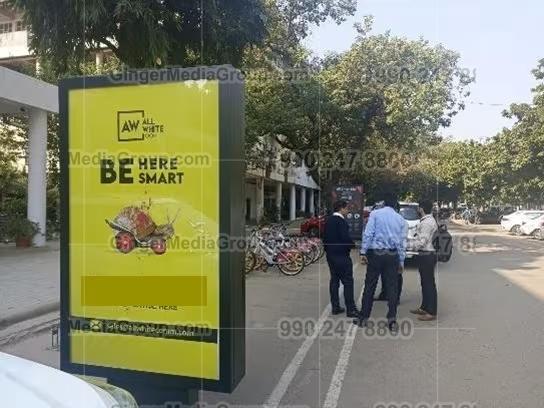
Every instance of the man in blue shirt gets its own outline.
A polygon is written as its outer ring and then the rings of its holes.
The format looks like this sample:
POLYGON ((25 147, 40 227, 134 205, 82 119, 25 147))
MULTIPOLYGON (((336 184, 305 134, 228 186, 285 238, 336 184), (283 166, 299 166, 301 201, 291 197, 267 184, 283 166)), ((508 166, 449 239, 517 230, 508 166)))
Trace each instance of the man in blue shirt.
POLYGON ((367 270, 363 295, 362 308, 359 318, 354 320, 354 323, 360 326, 364 326, 370 317, 377 283, 380 275, 385 286, 389 308, 387 316, 389 328, 393 331, 399 330, 396 322, 399 288, 398 274, 403 272, 406 253, 406 243, 408 228, 406 220, 396 212, 397 200, 395 194, 385 194, 384 208, 372 211, 364 231, 361 249, 361 260, 363 264, 367 264, 367 270))

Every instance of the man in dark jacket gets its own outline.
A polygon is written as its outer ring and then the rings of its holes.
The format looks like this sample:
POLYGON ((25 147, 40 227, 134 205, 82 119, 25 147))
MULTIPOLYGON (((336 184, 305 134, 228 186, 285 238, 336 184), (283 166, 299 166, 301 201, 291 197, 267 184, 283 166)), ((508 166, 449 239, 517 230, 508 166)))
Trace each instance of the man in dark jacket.
POLYGON ((350 255, 351 249, 355 247, 354 243, 349 234, 349 227, 344 217, 349 213, 346 201, 339 201, 334 204, 334 213, 326 221, 323 240, 331 276, 330 281, 330 294, 332 309, 332 313, 335 315, 343 313, 345 309, 340 307, 339 294, 339 287, 341 281, 344 287, 344 298, 348 317, 355 317, 359 315, 355 305, 354 296, 353 264, 350 255))

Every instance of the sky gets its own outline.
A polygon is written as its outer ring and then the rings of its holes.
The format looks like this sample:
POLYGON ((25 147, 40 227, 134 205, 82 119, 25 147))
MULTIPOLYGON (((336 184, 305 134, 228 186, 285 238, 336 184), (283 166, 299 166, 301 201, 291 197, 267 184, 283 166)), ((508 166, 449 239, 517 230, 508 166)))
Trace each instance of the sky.
POLYGON ((306 44, 318 55, 323 55, 330 51, 344 51, 350 48, 355 36, 354 23, 362 20, 365 15, 374 15, 374 33, 382 33, 389 29, 393 35, 415 39, 423 37, 433 44, 441 44, 461 54, 460 67, 475 72, 476 80, 470 87, 471 94, 467 101, 466 109, 455 117, 451 126, 440 131, 442 135, 464 140, 469 139, 483 140, 496 134, 505 126, 510 126, 513 122, 501 116, 501 112, 512 103, 532 102, 531 90, 537 83, 530 71, 537 66, 538 60, 544 58, 544 2, 540 0, 358 0, 357 14, 339 26, 329 21, 314 29, 306 44))

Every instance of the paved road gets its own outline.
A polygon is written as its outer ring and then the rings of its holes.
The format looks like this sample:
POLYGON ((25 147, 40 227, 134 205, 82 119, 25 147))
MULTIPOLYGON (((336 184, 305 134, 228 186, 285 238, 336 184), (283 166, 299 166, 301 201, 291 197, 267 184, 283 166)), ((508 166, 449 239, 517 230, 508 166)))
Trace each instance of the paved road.
MULTIPOLYGON (((202 399, 210 404, 224 401, 237 406, 280 406, 388 408, 396 401, 399 408, 427 407, 421 403, 444 403, 434 407, 533 408, 543 406, 544 348, 544 242, 506 236, 493 227, 479 226, 472 229, 455 226, 456 252, 450 263, 439 265, 439 321, 434 323, 405 321, 405 335, 395 339, 386 338, 379 332, 350 331, 349 319, 328 316, 328 270, 324 264, 317 265, 295 278, 284 277, 274 270, 249 276, 247 282, 248 360, 247 375, 232 396, 203 392, 202 399), (319 336, 298 336, 299 323, 323 325, 319 336)), ((59 353, 47 349, 50 337, 42 334, 11 347, 6 351, 57 366, 59 353)), ((409 267, 405 273, 405 289, 400 309, 400 318, 411 319, 408 310, 419 303, 419 284, 416 270, 409 267)), ((358 266, 355 272, 357 296, 362 288, 363 267, 358 266)), ((374 317, 384 317, 385 305, 378 303, 374 310, 374 317)))

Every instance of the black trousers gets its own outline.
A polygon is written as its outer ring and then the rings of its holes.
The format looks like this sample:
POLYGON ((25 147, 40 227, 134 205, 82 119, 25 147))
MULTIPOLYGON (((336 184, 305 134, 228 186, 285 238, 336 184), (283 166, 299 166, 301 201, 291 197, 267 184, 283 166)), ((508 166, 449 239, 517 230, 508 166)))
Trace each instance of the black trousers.
POLYGON ((422 291, 422 298, 421 309, 434 316, 437 314, 437 291, 435 279, 435 272, 437 261, 437 257, 435 252, 421 252, 418 256, 418 266, 422 291))
POLYGON ((353 264, 350 255, 327 255, 327 260, 331 274, 329 287, 331 304, 333 309, 340 309, 339 294, 340 281, 344 287, 344 296, 346 308, 349 312, 356 309, 354 298, 353 264))
POLYGON ((376 251, 370 250, 367 254, 368 263, 362 302, 361 319, 369 319, 372 309, 374 297, 378 281, 381 275, 382 282, 385 286, 385 291, 388 303, 388 311, 387 316, 388 320, 395 320, 397 315, 397 311, 399 288, 399 257, 397 251, 376 251))
MULTIPOLYGON (((403 274, 399 272, 398 277, 398 303, 400 303, 401 293, 402 295, 403 283, 403 274)), ((381 300, 387 300, 386 288, 386 284, 385 286, 382 278, 381 281, 381 291, 378 297, 381 300)))

